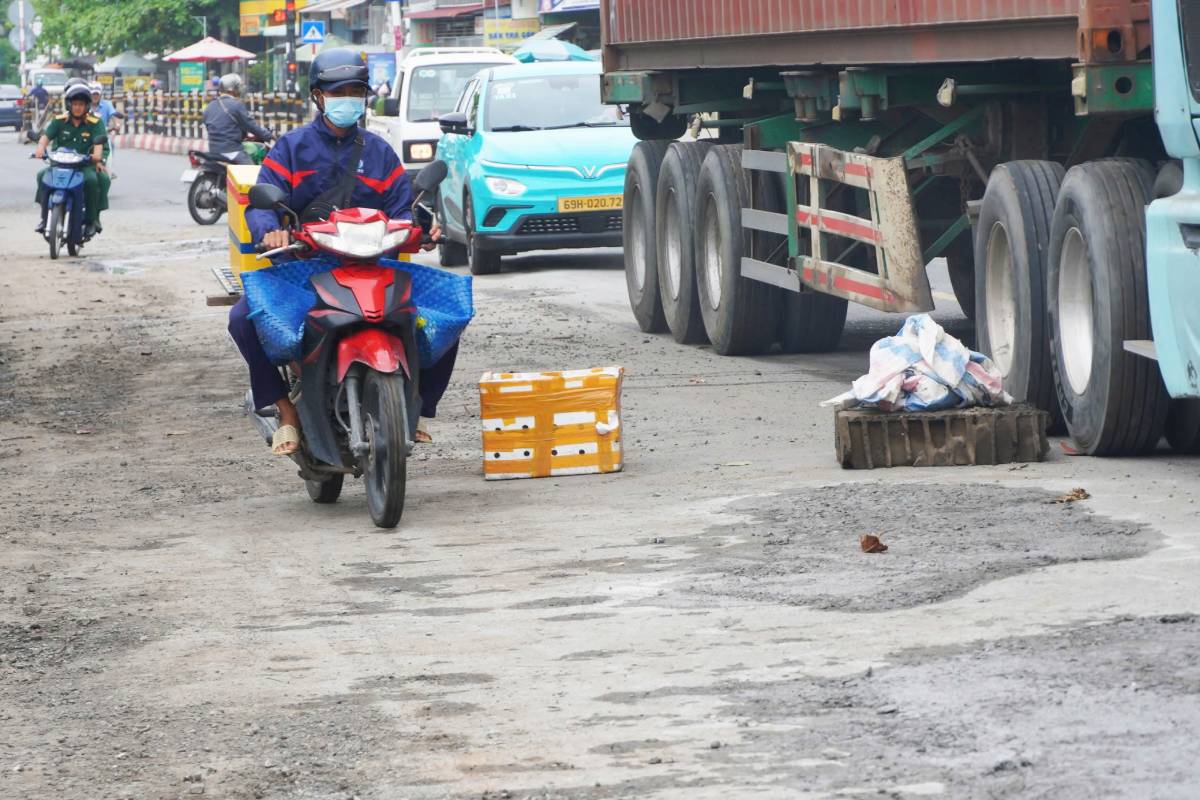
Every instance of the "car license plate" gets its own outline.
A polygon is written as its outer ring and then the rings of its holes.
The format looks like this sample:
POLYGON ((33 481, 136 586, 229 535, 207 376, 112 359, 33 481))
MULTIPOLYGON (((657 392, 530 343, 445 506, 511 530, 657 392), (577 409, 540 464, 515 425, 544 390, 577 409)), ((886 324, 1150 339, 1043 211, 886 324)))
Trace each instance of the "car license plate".
POLYGON ((557 203, 559 213, 613 210, 620 210, 623 206, 623 195, 617 195, 559 198, 557 203))
POLYGON ((199 169, 190 169, 184 171, 180 178, 180 182, 188 183, 192 183, 199 174, 199 169))
POLYGON ((0 100, 0 108, 4 108, 6 109, 15 107, 15 101, 7 100, 0 100))

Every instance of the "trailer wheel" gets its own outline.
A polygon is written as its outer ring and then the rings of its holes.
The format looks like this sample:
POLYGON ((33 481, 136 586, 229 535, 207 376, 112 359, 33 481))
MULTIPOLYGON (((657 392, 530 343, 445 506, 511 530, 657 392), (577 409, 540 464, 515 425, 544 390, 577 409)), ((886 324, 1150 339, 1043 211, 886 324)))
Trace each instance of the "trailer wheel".
POLYGON ((981 205, 974 246, 976 330, 978 350, 991 357, 1003 377, 1005 389, 1018 401, 1026 401, 1051 413, 1051 427, 1062 429, 1061 414, 1055 392, 1047 328, 1046 263, 1054 208, 1065 170, 1059 164, 1043 161, 1016 161, 998 165, 991 173, 981 205))
POLYGON ((1124 351, 1124 340, 1151 339, 1145 263, 1144 207, 1150 202, 1155 175, 1147 162, 1125 159, 1109 159, 1073 166, 1064 179, 1054 213, 1049 249, 1048 290, 1051 349, 1057 394, 1070 435, 1079 451, 1092 455, 1139 454, 1154 450, 1163 433, 1168 398, 1155 362, 1124 351))
POLYGON ((628 164, 625 181, 622 216, 625 274, 631 308, 641 330, 645 332, 662 332, 667 328, 660 301, 657 268, 656 224, 655 201, 661 164, 671 142, 664 141, 638 142, 633 149, 628 164))
POLYGON ((742 227, 741 209, 749 204, 749 180, 740 163, 741 145, 719 145, 711 148, 702 165, 698 186, 697 223, 699 229, 698 254, 698 287, 704 327, 715 351, 723 355, 757 354, 766 351, 774 342, 778 327, 779 302, 774 287, 741 276, 741 260, 749 239, 742 227))
MULTIPOLYGON (((837 348, 844 327, 848 302, 843 298, 812 291, 795 292, 787 289, 778 289, 779 315, 778 339, 784 352, 791 353, 829 352, 837 348)), ((758 171, 754 173, 755 206, 770 212, 787 213, 784 177, 781 173, 758 171)), ((754 258, 780 266, 786 266, 788 255, 788 240, 786 236, 759 231, 751 233, 754 258)))
POLYGON ((975 269, 969 241, 965 246, 956 246, 950 251, 945 254, 948 275, 954 295, 965 317, 971 320, 976 320, 976 288, 975 269))
POLYGON ((646 114, 638 111, 633 111, 630 115, 630 122, 631 130, 638 139, 647 141, 652 140, 666 141, 668 144, 683 135, 687 128, 687 118, 676 115, 669 115, 660 122, 646 114))
POLYGON ((705 341, 704 323, 700 311, 697 290, 697 275, 696 252, 701 243, 696 240, 696 202, 697 180, 705 154, 712 145, 701 142, 677 142, 670 145, 662 162, 656 194, 656 239, 659 294, 666 323, 676 341, 682 343, 696 343, 705 341))

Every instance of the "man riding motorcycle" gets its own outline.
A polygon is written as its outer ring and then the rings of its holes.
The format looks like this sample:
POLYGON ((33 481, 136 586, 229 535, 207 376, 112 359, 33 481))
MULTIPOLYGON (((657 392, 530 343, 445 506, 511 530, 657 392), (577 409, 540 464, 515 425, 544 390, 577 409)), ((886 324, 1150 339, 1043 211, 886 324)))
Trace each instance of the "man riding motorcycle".
POLYGON ((117 127, 112 124, 112 119, 122 120, 126 118, 124 113, 118 111, 111 101, 102 97, 103 87, 97 82, 89 83, 94 113, 101 118, 109 132, 115 132, 117 127))
POLYGON ((28 95, 35 103, 38 109, 44 108, 50 101, 49 91, 44 88, 44 78, 40 75, 35 78, 35 87, 29 91, 28 95))
MULTIPOLYGON (((64 93, 64 103, 69 111, 55 117, 47 126, 39 141, 34 156, 39 159, 44 158, 48 147, 53 144, 55 148, 66 148, 91 157, 92 164, 82 170, 84 199, 86 214, 84 236, 90 237, 101 231, 100 212, 107 209, 110 181, 104 159, 104 149, 108 139, 106 127, 100 118, 90 113, 91 93, 86 83, 79 81, 68 85, 64 93)), ((38 173, 36 202, 41 205, 41 221, 35 232, 45 232, 47 209, 43 179, 46 168, 38 173)))
POLYGON ((208 150, 230 159, 236 164, 250 165, 254 162, 243 150, 242 143, 249 133, 266 142, 274 138, 272 132, 258 125, 250 116, 245 106, 238 97, 242 86, 242 79, 238 74, 230 73, 219 78, 220 94, 204 108, 203 119, 208 135, 208 150))
MULTIPOLYGON (((309 82, 312 101, 320 112, 314 122, 283 135, 265 159, 257 181, 280 187, 286 196, 284 204, 298 212, 303 223, 326 218, 334 209, 356 207, 379 209, 391 219, 411 219, 412 188, 395 152, 382 138, 359 127, 369 89, 367 66, 359 53, 349 49, 333 49, 317 55, 310 68, 309 82)), ((289 456, 299 448, 299 414, 288 396, 288 386, 262 349, 244 297, 230 311, 229 331, 249 367, 254 406, 260 409, 275 405, 280 415, 280 426, 273 437, 272 450, 276 455, 289 456)), ((434 418, 438 402, 449 383, 458 346, 420 374, 421 418, 434 418)), ((268 249, 286 247, 291 237, 275 211, 256 209, 246 215, 253 240, 268 249)), ((433 441, 423 426, 417 429, 417 442, 433 441)), ((440 232, 435 224, 429 234, 436 240, 440 232)))

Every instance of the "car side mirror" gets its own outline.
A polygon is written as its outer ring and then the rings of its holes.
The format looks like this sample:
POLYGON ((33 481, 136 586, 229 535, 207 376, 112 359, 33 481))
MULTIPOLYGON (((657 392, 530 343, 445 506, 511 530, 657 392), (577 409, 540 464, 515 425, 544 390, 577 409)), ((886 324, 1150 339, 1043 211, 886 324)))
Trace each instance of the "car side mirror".
POLYGON ((468 123, 466 114, 462 112, 451 112, 440 116, 439 123, 442 133, 464 135, 471 135, 473 132, 468 123))
POLYGON ((269 184, 255 184, 248 193, 249 204, 253 209, 268 210, 274 210, 285 200, 285 193, 279 187, 269 184))
POLYGON ((435 160, 421 169, 414 183, 414 187, 418 193, 428 193, 432 191, 446 178, 448 171, 447 163, 440 160, 435 160))
POLYGON ((400 103, 399 98, 393 98, 389 97, 384 99, 383 106, 383 116, 395 117, 399 115, 400 111, 399 110, 400 103))

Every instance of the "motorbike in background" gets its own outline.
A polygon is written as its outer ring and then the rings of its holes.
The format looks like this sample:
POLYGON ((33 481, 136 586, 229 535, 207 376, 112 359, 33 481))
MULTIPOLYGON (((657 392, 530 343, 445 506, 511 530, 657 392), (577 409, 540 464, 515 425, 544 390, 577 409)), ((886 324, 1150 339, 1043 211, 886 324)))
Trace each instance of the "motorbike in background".
POLYGON ((47 222, 43 235, 49 245, 51 259, 57 259, 64 244, 70 256, 77 256, 84 244, 91 239, 83 234, 85 212, 82 171, 91 164, 91 157, 69 149, 57 149, 44 156, 50 167, 42 178, 42 202, 46 206, 47 222))
MULTIPOLYGON (((187 201, 189 212, 196 223, 203 225, 214 225, 227 210, 226 173, 227 166, 236 162, 222 154, 189 149, 188 154, 191 166, 181 175, 180 182, 190 183, 187 201)), ((243 149, 254 165, 261 165, 267 153, 266 144, 255 138, 248 138, 243 144, 243 149)))
MULTIPOLYGON (((417 338, 418 310, 413 300, 410 273, 379 262, 389 254, 418 252, 429 239, 422 226, 433 222, 429 208, 420 201, 445 178, 446 164, 437 160, 422 170, 414 185, 413 221, 388 219, 381 211, 359 207, 332 211, 328 219, 298 225, 298 214, 283 205, 284 191, 271 184, 256 184, 249 192, 250 207, 277 211, 288 218, 294 243, 259 255, 262 259, 291 254, 304 259, 327 257, 306 280, 317 297, 305 318, 300 357, 285 370, 301 420, 301 445, 290 457, 297 463, 311 499, 319 503, 334 503, 340 495, 346 474, 365 478, 368 509, 377 527, 393 528, 403 515, 407 458, 413 450, 421 403, 417 384, 421 367, 417 338)), ((268 444, 280 424, 275 410, 256 411, 250 392, 246 396, 246 411, 268 444)), ((248 286, 254 271, 243 276, 248 286)))

